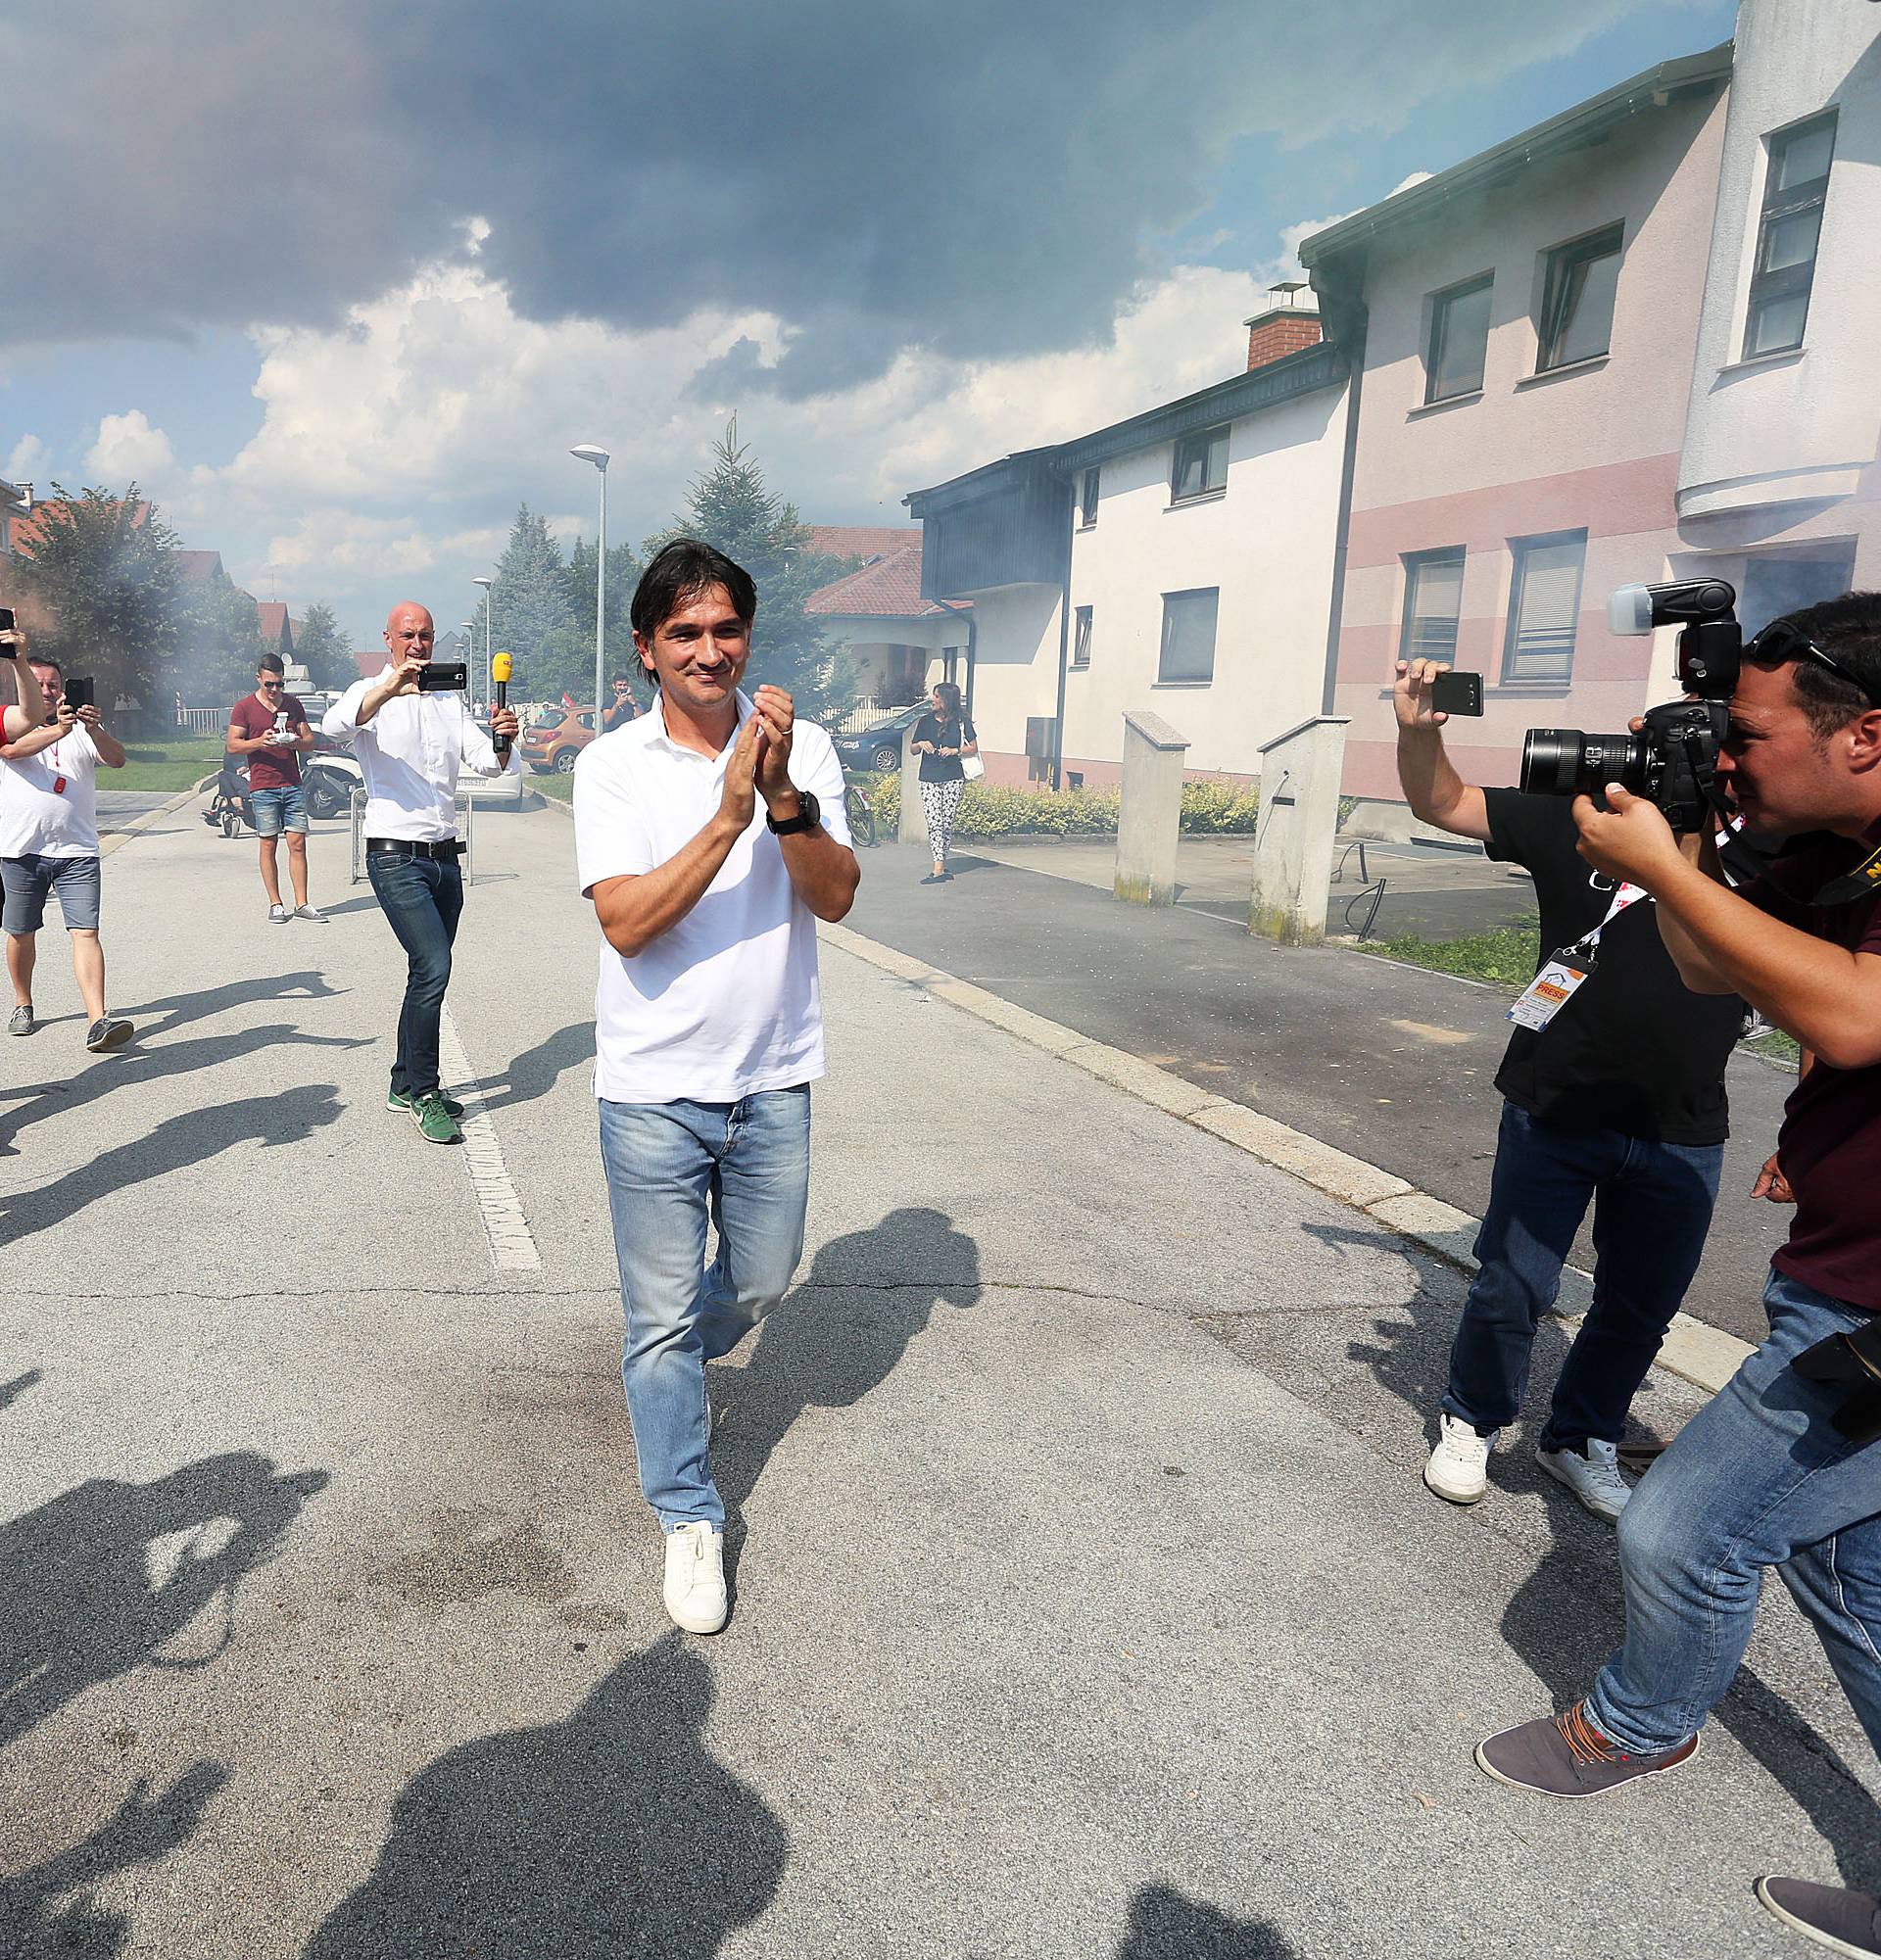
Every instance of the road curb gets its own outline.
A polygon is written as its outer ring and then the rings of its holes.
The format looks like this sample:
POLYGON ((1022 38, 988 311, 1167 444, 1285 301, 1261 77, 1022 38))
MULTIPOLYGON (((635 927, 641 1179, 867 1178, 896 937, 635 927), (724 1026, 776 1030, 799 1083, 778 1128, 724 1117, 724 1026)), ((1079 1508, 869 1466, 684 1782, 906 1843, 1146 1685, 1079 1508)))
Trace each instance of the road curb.
MULTIPOLYGON (((1021 1007, 961 979, 839 925, 820 925, 819 937, 886 973, 1244 1151, 1250 1156, 1359 1211, 1384 1228, 1464 1272, 1475 1269, 1472 1248, 1479 1220, 1388 1171, 1290 1127, 1242 1103, 1219 1097, 1173 1073, 1021 1007)), ((1754 1349, 1737 1337, 1682 1313, 1675 1316, 1655 1363, 1708 1393, 1717 1393, 1754 1349)), ((1591 1275, 1569 1267, 1556 1312, 1570 1324, 1577 1324, 1591 1297, 1591 1275)))
POLYGON ((100 840, 100 858, 111 854, 126 842, 167 816, 182 808, 218 779, 213 775, 200 780, 190 788, 177 793, 157 808, 144 813, 120 830, 116 830, 100 840))

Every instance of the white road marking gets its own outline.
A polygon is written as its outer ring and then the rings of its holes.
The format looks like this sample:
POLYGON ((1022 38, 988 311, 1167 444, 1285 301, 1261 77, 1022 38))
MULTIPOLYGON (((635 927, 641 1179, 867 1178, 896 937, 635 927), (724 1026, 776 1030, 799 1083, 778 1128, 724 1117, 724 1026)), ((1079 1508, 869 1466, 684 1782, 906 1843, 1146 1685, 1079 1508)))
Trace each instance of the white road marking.
POLYGON ((540 1271, 542 1259, 503 1155, 492 1117, 479 1106, 482 1086, 473 1072, 456 1024, 447 1003, 441 1018, 439 1056, 443 1080, 467 1106, 460 1123, 464 1155, 497 1269, 504 1271, 540 1271))

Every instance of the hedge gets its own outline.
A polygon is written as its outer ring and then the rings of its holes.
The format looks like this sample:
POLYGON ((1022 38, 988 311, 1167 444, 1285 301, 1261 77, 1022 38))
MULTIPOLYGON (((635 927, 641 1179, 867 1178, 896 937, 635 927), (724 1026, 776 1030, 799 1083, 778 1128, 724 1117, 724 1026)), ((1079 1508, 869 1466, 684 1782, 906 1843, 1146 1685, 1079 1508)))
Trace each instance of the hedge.
MULTIPOLYGON (((1118 829, 1120 793, 1115 788, 1059 791, 993 786, 980 780, 964 787, 953 833, 958 838, 989 840, 1014 836, 1114 837, 1118 829)), ((1197 781, 1183 785, 1182 830, 1188 834, 1252 834, 1257 827, 1258 797, 1254 792, 1217 782, 1197 781)), ((900 780, 897 774, 857 774, 854 780, 867 795, 882 829, 893 829, 898 819, 900 780)))

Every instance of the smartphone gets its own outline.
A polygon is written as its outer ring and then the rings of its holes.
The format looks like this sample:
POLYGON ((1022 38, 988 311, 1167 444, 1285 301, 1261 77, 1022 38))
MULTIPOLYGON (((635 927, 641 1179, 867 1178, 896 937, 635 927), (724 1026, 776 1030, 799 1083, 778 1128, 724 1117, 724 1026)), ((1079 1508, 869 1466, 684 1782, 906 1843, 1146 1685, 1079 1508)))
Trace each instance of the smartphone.
POLYGON ((418 673, 418 692, 464 691, 467 686, 467 663, 441 663, 433 661, 422 666, 418 673))
POLYGON ((10 607, 0 606, 0 632, 10 633, 17 630, 15 610, 10 607))
POLYGON ((1483 713, 1482 675, 1475 672, 1450 671, 1436 676, 1431 683, 1429 692, 1430 705, 1436 711, 1448 714, 1480 717, 1483 713))
POLYGON ((93 676, 74 676, 66 680, 63 690, 63 702, 74 709, 95 704, 93 676))

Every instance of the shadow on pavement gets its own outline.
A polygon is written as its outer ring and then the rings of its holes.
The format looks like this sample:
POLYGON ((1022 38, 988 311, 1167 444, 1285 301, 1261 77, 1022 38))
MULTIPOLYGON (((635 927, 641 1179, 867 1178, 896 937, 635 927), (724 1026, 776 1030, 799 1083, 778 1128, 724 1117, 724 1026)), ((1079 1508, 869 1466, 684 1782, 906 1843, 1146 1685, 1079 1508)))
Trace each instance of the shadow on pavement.
POLYGON ((180 1027, 241 1005, 294 998, 332 998, 350 990, 331 986, 321 972, 310 969, 282 975, 257 976, 190 993, 173 995, 116 1010, 137 1024, 140 1037, 169 1034, 180 1027), (147 1024, 160 1015, 163 1019, 154 1027, 147 1024))
POLYGON ((39 1384, 43 1377, 43 1371, 37 1368, 32 1368, 9 1381, 0 1384, 0 1411, 4 1411, 31 1388, 39 1384))
MULTIPOLYGON (((1586 1515, 1533 1461, 1532 1438, 1569 1342, 1568 1330, 1550 1316, 1537 1332, 1523 1444, 1492 1453, 1489 1506, 1501 1492, 1541 1491, 1551 1541, 1506 1604, 1501 1625, 1505 1640, 1542 1683, 1551 1705, 1496 1711, 1489 1718, 1490 1731, 1567 1708, 1588 1692, 1599 1670, 1622 1643, 1625 1626, 1621 1582, 1611 1529, 1586 1515)), ((1876 1843, 1873 1800, 1835 1748, 1747 1665, 1712 1715, 1791 1797, 1833 1850, 1846 1882, 1867 1888, 1881 1876, 1881 1846, 1876 1843)), ((1432 1443, 1455 1321, 1446 1314, 1438 1324, 1377 1322, 1378 1346, 1353 1345, 1352 1358, 1370 1363, 1380 1384, 1407 1403, 1432 1443)))
POLYGON ((505 1073, 485 1077, 480 1106, 486 1113, 494 1113, 538 1099, 552 1091, 564 1071, 595 1059, 595 1031, 592 1020, 565 1026, 537 1045, 515 1055, 505 1073))
POLYGON ((642 1956, 642 1960, 708 1960, 732 1932, 755 1919, 773 1901, 788 1860, 789 1835, 762 1799, 709 1754, 700 1737, 714 1698, 711 1671, 676 1631, 616 1667, 564 1721, 483 1738, 452 1751, 421 1772, 396 1800, 390 1834, 371 1876, 313 1935, 303 1960, 455 1960, 477 1953, 511 1960, 576 1960, 576 1956, 642 1956))
POLYGON ((11 1877, 0 1877, 0 1951, 11 1960, 113 1960, 122 1949, 130 1929, 124 1914, 95 1906, 90 1889, 114 1873, 156 1862, 182 1844, 198 1829, 208 1803, 229 1779, 221 1765, 201 1761, 154 1800, 149 1794, 149 1780, 140 1778, 115 1815, 79 1843, 11 1877), (78 1896, 62 1905, 60 1901, 75 1891, 78 1896))
POLYGON ((169 1118, 142 1137, 117 1147, 43 1186, 0 1199, 0 1243, 13 1243, 71 1219, 91 1202, 146 1180, 206 1162, 237 1144, 254 1139, 268 1147, 298 1142, 342 1114, 335 1084, 313 1084, 269 1096, 233 1101, 169 1118))
POLYGON ((350 1049, 370 1045, 370 1038, 325 1037, 307 1034, 286 1024, 270 1024, 224 1035, 212 1035, 128 1048, 103 1065, 65 1079, 47 1082, 16 1092, 17 1108, 0 1123, 0 1157, 16 1155, 15 1140, 24 1129, 46 1118, 82 1109, 118 1088, 137 1086, 247 1057, 277 1045, 350 1049))
POLYGON ((145 1665, 191 1671, 212 1664, 231 1640, 234 1594, 244 1577, 271 1559, 307 1502, 330 1481, 324 1470, 281 1474, 267 1458, 247 1451, 204 1458, 148 1484, 94 1478, 0 1527, 0 1745, 13 1742, 86 1690, 145 1665), (194 1655, 165 1654, 166 1647, 219 1597, 223 1601, 222 1623, 208 1651, 194 1655))
POLYGON ((1116 1960, 1301 1960, 1299 1953, 1271 1921, 1240 1920, 1205 1902, 1192 1900, 1170 1887, 1158 1885, 1142 1888, 1132 1900, 1128 1935, 1116 1960))
POLYGON ((902 1208, 889 1214, 874 1227, 835 1238, 819 1249, 808 1275, 761 1325, 744 1370, 716 1370, 712 1387, 737 1413, 712 1458, 715 1479, 731 1514, 741 1511, 774 1451, 806 1410, 848 1408, 885 1381, 940 1303, 970 1309, 981 1299, 977 1241, 955 1229, 948 1215, 929 1208, 902 1208))

